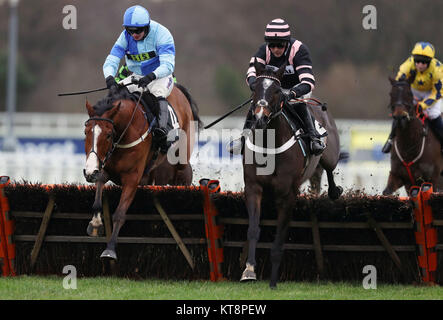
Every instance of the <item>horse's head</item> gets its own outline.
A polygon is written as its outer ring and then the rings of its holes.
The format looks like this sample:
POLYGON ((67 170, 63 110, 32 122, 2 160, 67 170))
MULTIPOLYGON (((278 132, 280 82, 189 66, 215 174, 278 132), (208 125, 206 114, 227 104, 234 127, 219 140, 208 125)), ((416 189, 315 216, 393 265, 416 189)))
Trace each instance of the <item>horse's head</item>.
POLYGON ((264 66, 263 64, 259 63, 255 59, 254 66, 256 70, 256 84, 251 108, 256 119, 255 128, 260 129, 266 128, 270 121, 281 113, 283 102, 281 88, 281 79, 286 67, 286 63, 276 71, 264 66))
POLYGON ((116 137, 114 118, 121 106, 121 102, 115 103, 108 106, 108 110, 104 111, 90 105, 89 102, 86 102, 86 108, 88 112, 89 118, 85 123, 85 144, 86 162, 84 170, 84 176, 88 182, 96 182, 102 169, 109 158, 114 148, 114 141, 116 137))
POLYGON ((390 94, 391 99, 389 107, 390 106, 392 114, 394 121, 398 121, 401 127, 405 127, 406 123, 415 117, 415 112, 416 112, 413 101, 413 94, 411 90, 410 82, 405 80, 401 80, 397 81, 390 77, 389 79, 391 83, 392 87, 390 94))

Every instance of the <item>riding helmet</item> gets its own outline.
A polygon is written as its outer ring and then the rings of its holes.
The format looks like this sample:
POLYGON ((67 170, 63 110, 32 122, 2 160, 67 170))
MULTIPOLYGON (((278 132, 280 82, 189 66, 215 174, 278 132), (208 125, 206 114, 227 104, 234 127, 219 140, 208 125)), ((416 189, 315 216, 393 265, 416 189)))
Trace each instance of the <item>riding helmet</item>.
POLYGON ((431 43, 427 42, 417 42, 414 47, 412 51, 412 55, 415 56, 420 56, 427 57, 431 59, 433 59, 435 55, 435 49, 433 45, 431 43))
POLYGON ((281 42, 290 41, 290 28, 288 24, 282 19, 278 18, 271 21, 271 22, 267 24, 264 36, 265 41, 268 42, 281 42))

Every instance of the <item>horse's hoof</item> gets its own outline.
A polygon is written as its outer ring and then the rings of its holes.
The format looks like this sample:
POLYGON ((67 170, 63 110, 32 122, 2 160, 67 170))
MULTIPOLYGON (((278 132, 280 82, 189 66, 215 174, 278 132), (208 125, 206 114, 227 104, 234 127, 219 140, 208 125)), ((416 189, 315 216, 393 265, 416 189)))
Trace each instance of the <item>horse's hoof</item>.
POLYGON ((108 259, 117 260, 117 256, 114 250, 111 250, 108 249, 104 250, 100 257, 100 258, 104 259, 108 259))
POLYGON ((90 222, 87 228, 87 234, 92 237, 104 236, 104 227, 103 225, 97 226, 93 226, 90 222))
POLYGON ((274 290, 277 289, 277 283, 275 282, 270 282, 270 289, 274 290))
POLYGON ((340 186, 336 186, 336 187, 328 192, 328 195, 331 200, 337 200, 343 192, 343 188, 340 186))
POLYGON ((241 282, 256 281, 256 274, 253 272, 247 271, 249 272, 244 272, 242 275, 241 279, 240 280, 241 282))
POLYGON ((252 281, 256 281, 256 273, 253 271, 246 269, 245 269, 240 280, 242 282, 252 281))

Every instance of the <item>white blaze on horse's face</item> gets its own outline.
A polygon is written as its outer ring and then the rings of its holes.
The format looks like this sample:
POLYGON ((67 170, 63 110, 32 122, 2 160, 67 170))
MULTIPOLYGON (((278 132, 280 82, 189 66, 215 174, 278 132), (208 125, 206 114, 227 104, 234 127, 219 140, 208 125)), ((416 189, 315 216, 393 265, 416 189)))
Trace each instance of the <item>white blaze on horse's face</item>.
POLYGON ((259 119, 263 116, 264 112, 264 108, 268 106, 268 102, 265 100, 266 94, 266 92, 273 83, 273 80, 269 79, 264 79, 262 83, 263 89, 263 94, 258 101, 256 105, 261 108, 259 112, 255 114, 257 119, 259 119))
POLYGON ((256 106, 260 108, 260 111, 255 114, 255 115, 257 119, 261 119, 264 113, 266 107, 268 106, 268 102, 266 100, 262 99, 261 99, 257 102, 256 106))
POLYGON ((93 129, 93 145, 91 150, 90 150, 88 155, 86 161, 85 171, 86 175, 92 175, 94 172, 99 170, 99 160, 97 156, 98 138, 102 131, 99 125, 95 125, 93 129), (90 151, 95 151, 93 152, 90 151))

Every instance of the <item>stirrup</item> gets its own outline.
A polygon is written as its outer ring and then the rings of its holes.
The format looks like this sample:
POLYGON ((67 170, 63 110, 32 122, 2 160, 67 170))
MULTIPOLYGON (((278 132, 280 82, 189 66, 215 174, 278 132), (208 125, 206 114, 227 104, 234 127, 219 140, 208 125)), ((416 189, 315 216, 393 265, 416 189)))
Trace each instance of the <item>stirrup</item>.
POLYGON ((383 152, 381 153, 389 153, 391 151, 392 145, 392 140, 390 139, 389 138, 383 147, 381 151, 383 152))

